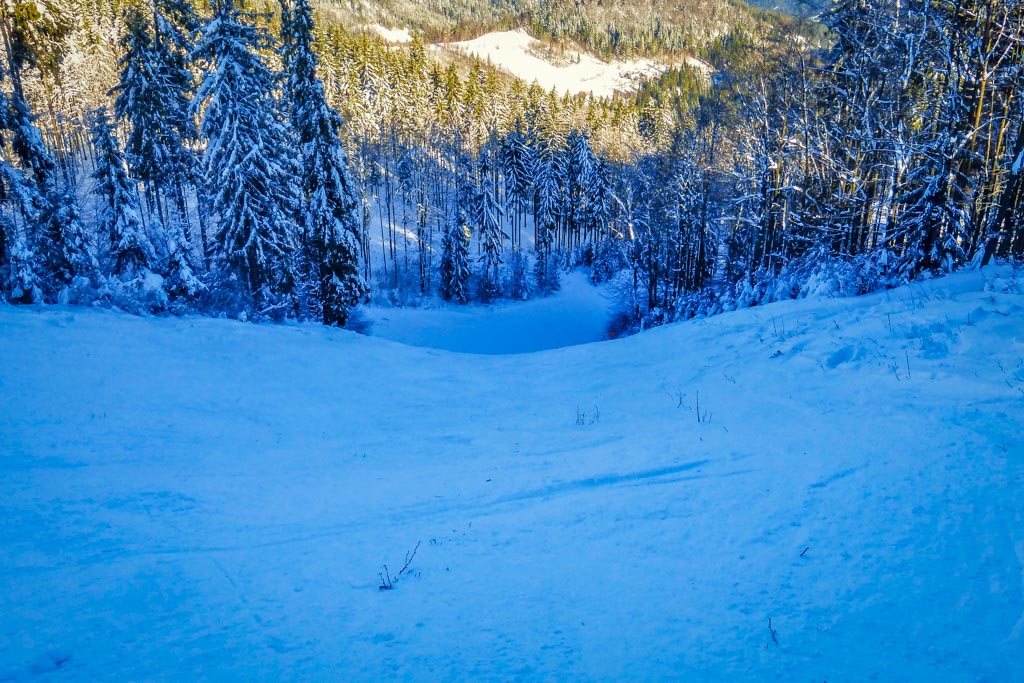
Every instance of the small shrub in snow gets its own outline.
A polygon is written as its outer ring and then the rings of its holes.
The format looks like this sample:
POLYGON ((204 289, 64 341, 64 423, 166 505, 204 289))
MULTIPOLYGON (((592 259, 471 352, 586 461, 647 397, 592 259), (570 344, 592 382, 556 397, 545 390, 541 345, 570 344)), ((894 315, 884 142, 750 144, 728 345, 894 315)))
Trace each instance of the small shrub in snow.
POLYGON ((513 252, 509 259, 508 268, 509 273, 506 288, 509 298, 516 300, 528 300, 530 296, 529 260, 523 252, 517 247, 513 252))
POLYGON ((362 310, 358 308, 350 309, 348 318, 345 325, 345 329, 365 335, 370 335, 373 327, 373 323, 371 319, 366 316, 362 310))
POLYGON ((164 287, 164 277, 147 269, 143 269, 133 273, 109 278, 100 294, 101 301, 119 309, 136 314, 166 312, 169 308, 170 302, 164 287))
POLYGON ((552 252, 548 253, 538 253, 534 267, 534 279, 536 286, 536 291, 541 295, 546 296, 559 290, 560 286, 559 270, 561 266, 561 258, 558 252, 552 252))
POLYGON ((396 575, 392 577, 386 564, 382 566, 382 570, 378 573, 381 583, 378 587, 380 591, 394 589, 394 584, 398 582, 399 578, 407 572, 422 542, 418 540, 414 548, 406 553, 405 561, 402 567, 396 575))
POLYGON ((630 335, 637 331, 638 325, 634 317, 630 312, 621 310, 613 314, 608 324, 608 338, 614 339, 630 335))
POLYGON ((628 266, 628 247, 624 240, 612 238, 600 241, 593 249, 593 259, 591 265, 591 280, 595 283, 601 283, 611 280, 616 274, 628 266))

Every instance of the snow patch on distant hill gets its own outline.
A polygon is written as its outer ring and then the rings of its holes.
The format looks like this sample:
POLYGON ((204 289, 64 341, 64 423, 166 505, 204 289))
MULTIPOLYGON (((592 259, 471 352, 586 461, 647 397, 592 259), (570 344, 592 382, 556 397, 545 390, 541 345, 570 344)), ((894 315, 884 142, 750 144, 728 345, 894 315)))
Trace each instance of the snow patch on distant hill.
POLYGON ((396 43, 408 43, 412 41, 412 36, 408 29, 402 28, 389 28, 379 24, 369 24, 364 27, 370 31, 380 36, 389 42, 396 43))
POLYGON ((715 69, 712 65, 698 58, 690 56, 683 57, 683 62, 690 67, 702 71, 707 78, 710 78, 715 69))
POLYGON ((642 81, 657 76, 667 70, 667 66, 651 60, 639 60, 603 62, 589 54, 572 51, 548 55, 543 45, 524 30, 487 33, 473 40, 446 44, 440 47, 474 56, 509 72, 528 82, 536 81, 542 88, 570 94, 591 93, 598 97, 610 97, 620 92, 634 92, 642 81), (557 58, 560 63, 553 63, 552 58, 557 58))

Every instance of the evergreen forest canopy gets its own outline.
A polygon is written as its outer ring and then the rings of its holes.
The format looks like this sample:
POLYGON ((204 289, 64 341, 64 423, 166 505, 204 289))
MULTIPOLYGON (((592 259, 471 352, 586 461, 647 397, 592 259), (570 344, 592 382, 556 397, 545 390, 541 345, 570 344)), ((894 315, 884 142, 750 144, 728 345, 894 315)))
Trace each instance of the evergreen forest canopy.
MULTIPOLYGON (((226 0, 199 5, 185 0, 0 0, 5 62, 0 102, 0 297, 12 303, 61 302, 111 305, 134 311, 198 312, 258 319, 310 319, 341 326, 372 290, 399 302, 434 293, 457 303, 543 295, 556 288, 560 269, 587 264, 596 280, 617 278, 627 291, 623 327, 654 324, 813 292, 860 293, 975 263, 1024 255, 1024 0, 840 1, 820 17, 824 30, 724 2, 707 25, 671 6, 651 5, 606 21, 617 4, 541 3, 533 7, 431 2, 422 22, 476 12, 485 29, 516 20, 547 38, 581 44, 607 56, 692 51, 714 66, 712 77, 683 65, 644 85, 636 96, 608 100, 546 92, 481 64, 427 49, 423 35, 399 47, 335 20, 354 11, 373 20, 413 10, 400 2, 315 13, 308 0, 252 5, 226 0)), ((454 31, 441 22, 423 31, 454 31)))
POLYGON ((639 56, 677 56, 681 53, 697 54, 717 39, 734 31, 757 32, 768 26, 791 29, 800 23, 789 16, 760 10, 739 0, 647 0, 643 2, 623 0, 386 0, 370 3, 332 1, 321 4, 324 15, 347 25, 372 23, 418 30, 428 42, 450 42, 474 38, 488 30, 522 28, 535 37, 564 48, 569 45, 580 46, 606 59, 639 56))

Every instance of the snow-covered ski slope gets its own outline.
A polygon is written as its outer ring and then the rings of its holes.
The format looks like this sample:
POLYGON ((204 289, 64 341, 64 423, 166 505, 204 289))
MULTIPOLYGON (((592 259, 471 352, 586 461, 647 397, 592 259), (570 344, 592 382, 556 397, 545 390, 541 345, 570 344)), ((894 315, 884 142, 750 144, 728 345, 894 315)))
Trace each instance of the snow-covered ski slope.
POLYGON ((364 316, 371 325, 370 333, 375 336, 416 346, 462 352, 501 355, 559 348, 606 339, 614 299, 609 286, 593 287, 586 274, 578 270, 561 276, 561 288, 551 296, 535 299, 525 304, 502 302, 493 306, 460 306, 453 304, 442 304, 435 308, 410 308, 373 306, 364 308, 364 316))
POLYGON ((631 338, 522 355, 463 355, 314 327, 263 326, 207 319, 146 319, 78 308, 0 309, 0 680, 350 680, 1021 681, 1024 672, 1024 283, 1003 269, 962 274, 856 299, 787 302, 657 329, 631 338), (384 563, 393 578, 418 543, 410 565, 387 592, 377 589, 384 563))

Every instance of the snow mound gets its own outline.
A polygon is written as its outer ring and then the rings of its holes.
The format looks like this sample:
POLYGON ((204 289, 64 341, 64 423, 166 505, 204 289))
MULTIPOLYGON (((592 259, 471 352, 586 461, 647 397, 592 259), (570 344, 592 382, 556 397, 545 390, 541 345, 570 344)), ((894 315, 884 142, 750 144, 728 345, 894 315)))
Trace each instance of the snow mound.
POLYGON ((416 346, 479 354, 506 354, 523 353, 583 344, 606 339, 612 300, 606 288, 593 287, 584 273, 578 271, 563 276, 561 289, 550 297, 515 303, 505 303, 493 306, 448 306, 441 308, 388 308, 377 306, 362 309, 372 326, 371 335, 416 346))
POLYGON ((667 70, 666 66, 650 60, 613 61, 607 64, 586 53, 570 52, 558 56, 561 63, 556 64, 546 58, 544 49, 538 41, 522 29, 513 31, 491 32, 472 40, 445 44, 441 47, 467 54, 492 64, 528 82, 537 82, 542 88, 570 94, 591 93, 597 97, 611 97, 620 92, 635 92, 642 81, 659 75, 667 70))
POLYGON ((621 340, 514 356, 457 355, 314 326, 264 326, 212 319, 140 318, 88 308, 0 308, 0 680, 395 680, 1024 681, 1024 326, 1024 288, 1012 272, 986 269, 855 299, 790 301, 660 328, 621 340))

